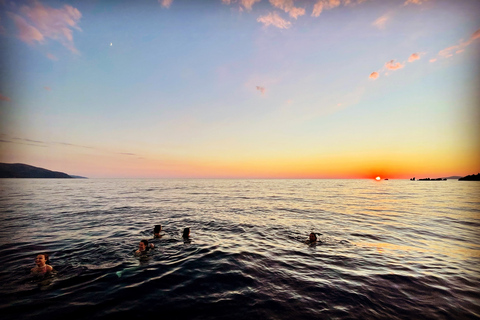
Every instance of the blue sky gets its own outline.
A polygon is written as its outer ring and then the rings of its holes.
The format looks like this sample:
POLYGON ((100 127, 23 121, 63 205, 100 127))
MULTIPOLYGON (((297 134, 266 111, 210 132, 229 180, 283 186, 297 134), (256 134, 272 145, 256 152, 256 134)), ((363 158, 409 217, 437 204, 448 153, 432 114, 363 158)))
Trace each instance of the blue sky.
POLYGON ((5 1, 0 4, 1 87, 0 92, 0 162, 19 162, 90 177, 244 177, 275 178, 356 178, 380 175, 392 177, 466 175, 480 171, 478 146, 479 95, 480 1, 408 1, 342 0, 298 1, 286 0, 174 1, 5 1))

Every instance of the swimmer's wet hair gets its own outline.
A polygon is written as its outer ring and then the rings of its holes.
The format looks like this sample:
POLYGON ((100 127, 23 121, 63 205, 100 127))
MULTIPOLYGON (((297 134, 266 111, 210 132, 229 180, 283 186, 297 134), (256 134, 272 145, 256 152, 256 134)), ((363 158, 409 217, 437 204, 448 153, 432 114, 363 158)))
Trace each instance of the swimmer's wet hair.
POLYGON ((184 228, 183 233, 183 237, 186 238, 188 237, 190 232, 190 228, 184 228))
POLYGON ((154 233, 159 233, 161 230, 161 225, 155 225, 154 229, 154 233))

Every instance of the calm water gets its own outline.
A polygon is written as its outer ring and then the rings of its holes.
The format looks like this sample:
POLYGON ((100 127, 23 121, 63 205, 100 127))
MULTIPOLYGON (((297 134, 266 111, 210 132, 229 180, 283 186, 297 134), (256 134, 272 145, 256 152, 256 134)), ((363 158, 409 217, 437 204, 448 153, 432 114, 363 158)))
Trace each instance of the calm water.
POLYGON ((2 258, 0 273, 0 313, 3 319, 100 319, 128 316, 136 318, 193 319, 480 319, 480 183, 463 181, 416 181, 391 180, 378 182, 366 180, 163 180, 93 179, 85 180, 1 179, 0 184, 0 254, 2 258), (42 252, 51 253, 50 264, 57 270, 56 274, 43 280, 29 275, 36 255, 42 252), (140 239, 151 239, 154 224, 163 225, 165 236, 154 241, 156 248, 147 259, 134 256, 140 239), (311 231, 320 233, 321 243, 313 247, 303 242, 311 231), (184 243, 180 235, 184 227, 191 227, 191 243, 184 243))

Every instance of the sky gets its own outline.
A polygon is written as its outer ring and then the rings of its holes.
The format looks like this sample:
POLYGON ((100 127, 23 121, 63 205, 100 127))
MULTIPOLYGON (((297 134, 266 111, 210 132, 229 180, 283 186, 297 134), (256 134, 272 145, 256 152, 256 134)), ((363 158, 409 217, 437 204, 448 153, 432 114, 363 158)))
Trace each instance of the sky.
POLYGON ((458 0, 168 0, 110 1, 89 0, 67 1, 0 1, 0 162, 21 163, 92 178, 370 178, 378 176, 393 179, 463 176, 480 172, 480 1, 458 0))

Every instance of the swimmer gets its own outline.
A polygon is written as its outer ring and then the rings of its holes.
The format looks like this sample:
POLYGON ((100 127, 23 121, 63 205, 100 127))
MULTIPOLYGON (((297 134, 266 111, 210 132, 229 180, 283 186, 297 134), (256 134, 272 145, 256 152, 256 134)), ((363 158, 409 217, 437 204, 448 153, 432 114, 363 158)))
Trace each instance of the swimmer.
POLYGON ((47 254, 38 254, 35 260, 35 264, 38 265, 30 270, 34 274, 45 274, 49 272, 53 271, 53 269, 50 265, 46 264, 49 262, 49 258, 47 254))
POLYGON ((163 235, 160 234, 161 229, 162 231, 162 226, 160 225, 155 225, 154 230, 154 238, 159 238, 163 235))
POLYGON ((183 237, 184 243, 191 243, 190 234, 190 228, 184 228, 182 236, 183 237))
POLYGON ((186 239, 188 239, 190 235, 190 228, 184 228, 182 237, 186 239))
POLYGON ((149 245, 148 240, 141 240, 139 244, 139 249, 134 253, 139 254, 144 254, 148 252, 149 250, 154 248, 154 244, 150 244, 149 245))
POLYGON ((309 239, 305 241, 307 242, 305 243, 312 244, 313 244, 317 242, 317 238, 316 234, 312 232, 311 234, 310 232, 309 239))

